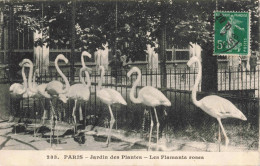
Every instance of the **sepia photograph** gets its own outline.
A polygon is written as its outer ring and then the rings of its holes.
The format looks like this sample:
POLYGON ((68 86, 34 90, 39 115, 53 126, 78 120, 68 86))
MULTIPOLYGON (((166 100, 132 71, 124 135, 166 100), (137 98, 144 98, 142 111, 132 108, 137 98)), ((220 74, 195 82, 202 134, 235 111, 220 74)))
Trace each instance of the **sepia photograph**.
POLYGON ((213 165, 217 162, 236 165, 257 165, 259 157, 260 64, 259 43, 259 0, 253 0, 0 0, 0 165, 67 165, 71 162, 85 164, 98 161, 99 165, 120 164, 115 162, 123 161, 127 165, 148 165, 196 164, 213 165), (38 163, 32 163, 31 158, 39 159, 38 163), (227 158, 227 153, 232 161, 227 158))

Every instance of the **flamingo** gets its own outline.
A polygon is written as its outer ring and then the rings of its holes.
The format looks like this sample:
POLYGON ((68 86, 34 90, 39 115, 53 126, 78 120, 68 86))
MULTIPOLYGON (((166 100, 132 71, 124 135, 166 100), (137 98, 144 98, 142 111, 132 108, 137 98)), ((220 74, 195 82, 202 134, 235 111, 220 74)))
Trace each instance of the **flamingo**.
POLYGON ((193 87, 192 92, 192 101, 194 105, 200 108, 208 114, 213 117, 216 118, 220 126, 219 131, 219 147, 220 145, 220 139, 221 141, 220 132, 220 128, 221 128, 225 138, 225 145, 227 149, 227 147, 229 143, 229 140, 227 136, 221 121, 221 119, 228 118, 235 118, 240 119, 244 121, 248 120, 247 119, 243 113, 234 105, 228 100, 224 98, 214 95, 207 96, 202 99, 198 101, 196 98, 196 88, 201 80, 202 73, 202 69, 200 60, 196 57, 198 56, 194 56, 188 61, 187 65, 190 67, 192 64, 197 63, 198 65, 198 74, 193 87))
MULTIPOLYGON (((39 78, 39 69, 36 69, 33 76, 32 77, 33 69, 33 64, 31 60, 27 59, 23 59, 22 63, 25 64, 26 62, 29 66, 30 70, 29 69, 28 87, 26 93, 25 92, 24 97, 29 98, 40 99, 42 96, 38 93, 37 88, 38 88, 38 84, 35 82, 36 76, 36 74, 39 78)), ((44 106, 41 99, 40 101, 44 110, 44 106)), ((36 127, 35 125, 34 132, 34 136, 36 132, 36 127)), ((36 123, 35 124, 36 126, 36 123)))
POLYGON ((34 75, 35 76, 31 76, 33 75, 33 64, 31 60, 27 59, 22 59, 24 60, 20 63, 25 64, 27 64, 26 67, 29 67, 29 71, 28 82, 27 86, 28 84, 27 90, 24 94, 25 99, 26 98, 30 97, 28 98, 34 98, 38 97, 35 95, 37 95, 34 91, 30 90, 33 89, 29 87, 35 87, 33 88, 37 87, 37 85, 35 81, 36 73, 37 75, 37 70, 35 70, 34 75), (33 79, 33 83, 32 81, 32 77, 34 77, 33 79))
MULTIPOLYGON (((81 83, 72 85, 69 89, 68 93, 66 94, 68 98, 73 99, 75 102, 75 106, 74 104, 72 115, 74 119, 75 126, 74 131, 75 133, 76 127, 76 114, 75 116, 76 105, 78 100, 85 102, 89 100, 90 94, 89 88, 90 88, 91 83, 88 71, 91 71, 91 69, 87 67, 82 67, 79 72, 79 75, 81 83), (82 76, 82 72, 85 71, 86 76, 87 80, 87 85, 85 82, 82 76)), ((82 117, 81 101, 80 103, 80 113, 82 117)))
MULTIPOLYGON (((28 63, 21 63, 23 62, 19 63, 19 66, 23 67, 22 68, 22 72, 23 84, 18 83, 14 83, 10 86, 9 91, 12 98, 20 99, 23 98, 27 97, 25 95, 25 94, 27 90, 27 79, 24 71, 25 67, 29 67, 28 63)), ((14 125, 14 130, 16 135, 16 129, 17 125, 14 125)), ((20 118, 21 119, 17 122, 20 123, 18 122, 22 119, 20 118)), ((12 116, 11 119, 13 118, 12 116)))
POLYGON ((103 66, 101 66, 100 65, 99 70, 101 70, 101 75, 100 79, 98 83, 97 92, 97 96, 101 101, 102 102, 108 105, 109 111, 111 116, 110 127, 106 143, 108 147, 111 140, 111 131, 113 127, 115 120, 111 107, 112 104, 117 103, 125 105, 127 105, 126 101, 124 99, 119 92, 113 89, 107 88, 101 88, 102 86, 102 82, 105 72, 105 70, 103 66))
POLYGON ((24 69, 26 66, 28 67, 28 63, 27 65, 23 63, 22 62, 18 65, 22 67, 22 72, 23 84, 18 83, 14 83, 10 86, 9 91, 11 95, 12 98, 21 98, 23 95, 27 90, 27 79, 25 74, 24 69))
MULTIPOLYGON (((156 110, 156 106, 162 105, 167 106, 171 106, 171 103, 162 92, 155 88, 151 86, 146 86, 141 89, 138 94, 138 95, 137 99, 134 95, 137 86, 140 82, 141 78, 141 72, 139 68, 137 67, 133 67, 127 74, 128 78, 129 77, 135 72, 137 72, 138 75, 137 78, 133 84, 133 87, 131 88, 130 95, 130 99, 132 102, 137 104, 140 103, 144 104, 144 105, 153 107, 154 109, 156 119, 157 127, 157 143, 156 148, 158 151, 159 128, 159 124, 160 125, 157 114, 156 110)), ((149 143, 148 150, 150 150, 151 138, 153 125, 152 114, 150 110, 151 120, 151 122, 149 139, 149 143)))
MULTIPOLYGON (((50 93, 49 95, 45 90, 47 86, 47 83, 38 84, 36 83, 35 82, 36 73, 38 77, 39 75, 39 69, 36 69, 34 73, 33 80, 32 84, 30 80, 29 81, 29 86, 30 92, 31 90, 34 94, 35 93, 34 97, 38 98, 40 101, 44 111, 43 114, 42 121, 42 125, 46 123, 45 122, 47 111, 45 108, 43 103, 41 99, 43 98, 50 99, 51 99, 50 93)), ((63 100, 63 97, 61 100, 65 103, 66 103, 66 100, 63 100)))
POLYGON ((39 99, 43 109, 44 110, 42 120, 42 126, 45 122, 47 111, 48 110, 46 110, 42 100, 44 98, 50 99, 51 98, 49 94, 48 95, 46 91, 45 93, 45 89, 47 85, 48 84, 42 83, 44 84, 38 84, 35 82, 36 74, 39 78, 39 69, 36 69, 33 76, 33 81, 31 82, 29 78, 29 89, 34 93, 33 97, 39 99))
MULTIPOLYGON (((74 90, 78 86, 81 86, 86 85, 82 77, 82 73, 84 70, 85 72, 85 76, 87 77, 88 85, 83 87, 87 88, 85 87, 89 88, 91 84, 91 82, 90 80, 88 71, 91 72, 91 69, 89 68, 86 69, 82 69, 82 72, 81 71, 79 72, 80 80, 82 83, 83 84, 78 84, 74 89, 74 86, 71 90, 71 87, 68 94, 67 93, 67 97, 68 97, 74 100, 75 102, 75 104, 73 108, 73 112, 72 116, 74 117, 74 121, 76 125, 75 108, 76 110, 77 98, 76 100, 77 96, 83 95, 88 96, 91 94, 87 95, 87 93, 90 93, 88 88, 88 92, 83 93, 85 94, 79 94, 83 92, 78 91, 78 93, 77 91, 76 93, 77 89, 74 93, 73 88, 74 90)), ((85 51, 83 51, 81 55, 81 59, 82 67, 86 67, 85 61, 84 60, 84 56, 88 56, 87 57, 91 58, 91 54, 89 52, 85 51)), ((83 120, 82 113, 81 102, 80 105, 79 109, 80 115, 80 120, 83 120)), ((85 102, 86 100, 87 102, 89 97, 82 97, 85 98, 85 102)), ((81 89, 80 87, 78 88, 81 89)))
MULTIPOLYGON (((68 59, 62 54, 60 54, 56 57, 55 62, 55 67, 57 71, 61 76, 65 82, 65 89, 62 87, 64 86, 60 81, 54 80, 45 85, 47 86, 46 87, 44 93, 47 93, 52 98, 58 97, 61 100, 66 103, 67 99, 66 95, 65 95, 68 91, 70 87, 69 82, 66 76, 63 74, 58 65, 58 61, 61 60, 63 60, 66 64, 68 63, 68 59)), ((52 111, 52 120, 53 125, 51 125, 51 131, 53 131, 53 129, 55 126, 55 121, 57 118, 55 114, 55 112, 51 101, 50 99, 50 103, 52 111)))

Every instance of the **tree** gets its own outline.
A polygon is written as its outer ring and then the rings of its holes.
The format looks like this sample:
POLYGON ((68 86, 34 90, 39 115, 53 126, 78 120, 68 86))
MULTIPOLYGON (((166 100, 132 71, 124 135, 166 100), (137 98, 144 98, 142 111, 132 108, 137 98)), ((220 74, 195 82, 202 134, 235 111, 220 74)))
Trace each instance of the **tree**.
MULTIPOLYGON (((197 43, 202 46, 203 52, 202 58, 203 68, 202 89, 206 91, 217 91, 217 58, 212 55, 213 51, 213 27, 214 23, 213 16, 213 12, 216 8, 216 0, 207 1, 191 0, 187 1, 169 0, 160 1, 142 0, 136 1, 77 1, 76 6, 76 16, 75 25, 71 25, 70 18, 71 2, 47 2, 43 3, 43 13, 41 13, 42 3, 37 2, 33 3, 22 3, 15 6, 20 6, 14 14, 21 19, 16 19, 21 26, 27 26, 34 30, 39 29, 44 31, 45 27, 50 27, 50 38, 43 39, 34 44, 39 45, 47 41, 51 47, 70 48, 71 26, 75 26, 76 30, 76 49, 94 51, 102 46, 102 43, 109 42, 109 46, 113 49, 115 45, 115 41, 117 41, 117 48, 120 48, 122 53, 133 60, 144 60, 145 54, 146 44, 153 44, 154 40, 159 40, 159 55, 161 58, 161 71, 166 75, 165 60, 165 36, 172 39, 173 43, 177 45, 187 45, 191 42, 197 43), (116 29, 116 2, 118 7, 117 14, 117 32, 116 29), (150 35, 147 35, 149 31, 150 35), (206 64, 212 64, 211 66, 206 64)), ((258 49, 258 11, 257 0, 245 1, 232 0, 227 2, 223 1, 218 1, 218 10, 225 10, 247 11, 250 9, 252 13, 252 23, 251 34, 257 34, 252 36, 252 49, 258 49)))

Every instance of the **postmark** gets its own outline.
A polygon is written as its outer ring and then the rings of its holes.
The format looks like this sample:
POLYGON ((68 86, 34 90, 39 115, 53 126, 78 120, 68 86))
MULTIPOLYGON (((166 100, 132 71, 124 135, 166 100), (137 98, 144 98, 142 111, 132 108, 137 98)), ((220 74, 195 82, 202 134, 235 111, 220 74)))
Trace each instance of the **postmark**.
POLYGON ((215 25, 214 26, 214 55, 248 55, 250 51, 250 12, 232 12, 220 11, 216 11, 214 14, 215 25))

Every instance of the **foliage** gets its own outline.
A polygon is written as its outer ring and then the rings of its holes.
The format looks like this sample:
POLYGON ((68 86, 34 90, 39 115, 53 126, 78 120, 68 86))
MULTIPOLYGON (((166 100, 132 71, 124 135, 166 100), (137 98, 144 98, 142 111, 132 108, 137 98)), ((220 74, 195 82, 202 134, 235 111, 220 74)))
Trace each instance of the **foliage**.
MULTIPOLYGON (((76 8, 76 48, 82 50, 89 50, 92 52, 98 48, 102 48, 102 43, 108 42, 111 49, 116 47, 133 60, 144 59, 146 44, 152 44, 160 38, 160 32, 162 25, 166 24, 167 38, 171 40, 174 45, 187 45, 191 42, 195 42, 201 45, 203 49, 212 49, 213 45, 213 27, 214 23, 213 16, 213 11, 216 10, 216 0, 206 1, 193 0, 185 1, 172 1, 168 0, 162 1, 140 0, 136 1, 129 1, 125 2, 119 1, 77 1, 76 8), (116 9, 117 11, 117 21, 116 18, 116 9)), ((71 42, 71 12, 72 2, 63 1, 61 2, 51 2, 19 3, 15 5, 15 19, 18 25, 17 30, 22 31, 24 26, 28 27, 34 31, 42 31, 45 37, 35 42, 35 45, 41 45, 46 42, 53 47, 66 48, 70 48, 71 42)), ((259 13, 257 0, 249 1, 242 1, 234 0, 232 1, 218 1, 217 6, 218 10, 247 11, 251 10, 252 14, 252 26, 251 30, 252 38, 252 50, 258 49, 258 21, 259 13)))

